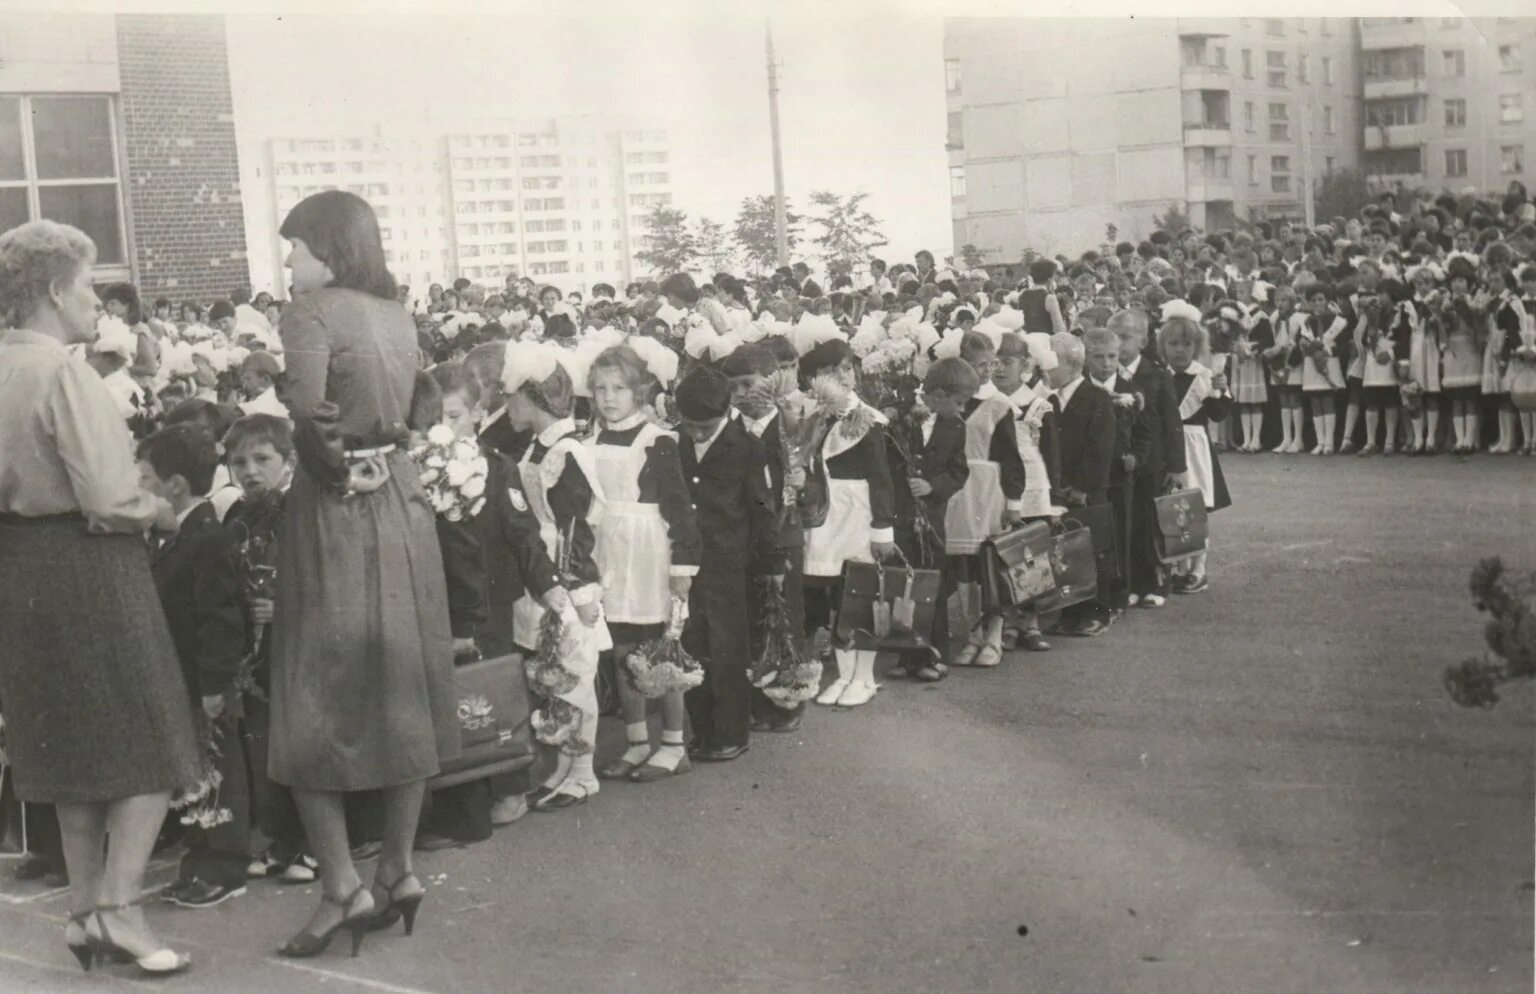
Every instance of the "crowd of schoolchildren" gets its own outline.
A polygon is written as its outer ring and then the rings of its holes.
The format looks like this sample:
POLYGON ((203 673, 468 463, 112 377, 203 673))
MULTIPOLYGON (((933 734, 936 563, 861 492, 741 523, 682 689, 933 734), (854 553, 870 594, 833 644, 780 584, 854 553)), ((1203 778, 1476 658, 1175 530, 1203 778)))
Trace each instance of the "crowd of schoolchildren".
MULTIPOLYGON (((931 254, 818 283, 803 263, 755 281, 720 272, 701 285, 685 273, 625 288, 595 285, 588 299, 510 275, 499 293, 461 281, 400 302, 416 314, 421 360, 410 424, 438 526, 457 659, 527 655, 540 737, 555 758, 538 775, 498 775, 433 793, 417 844, 424 850, 478 841, 531 810, 557 811, 595 797, 603 780, 660 781, 744 754, 754 733, 795 731, 808 702, 845 710, 869 704, 885 679, 944 680, 952 666, 996 668, 1010 649, 1047 653, 1054 637, 1099 637, 1127 614, 1209 589, 1204 552, 1170 569, 1158 557, 1156 500, 1173 488, 1197 489, 1208 512, 1230 505, 1218 452, 1472 452, 1495 430, 1492 453, 1536 450, 1536 225, 1524 193, 1514 200, 1403 197, 1309 230, 1280 223, 1233 235, 1163 234, 1066 259, 1033 259, 1017 273, 937 267, 931 254), (983 595, 986 544, 1011 527, 1108 508, 1116 559, 1093 599, 1050 614, 1001 607, 983 595), (849 563, 900 563, 940 572, 940 605, 920 639, 931 649, 881 655, 837 626, 849 563), (791 658, 822 661, 825 677, 801 687, 767 664, 789 632, 791 658), (624 749, 596 750, 599 715, 621 717, 624 749)), ((219 740, 220 816, 189 827, 181 877, 165 896, 184 907, 208 907, 242 892, 248 877, 310 882, 316 874, 291 797, 265 777, 264 635, 274 620, 270 567, 295 456, 283 398, 281 304, 265 293, 200 307, 161 300, 144 310, 131 286, 107 288, 97 341, 83 355, 110 382, 136 446, 142 482, 181 515, 180 532, 153 552, 154 572, 194 702, 219 740)), ((348 801, 352 841, 368 849, 378 815, 365 795, 348 801)))

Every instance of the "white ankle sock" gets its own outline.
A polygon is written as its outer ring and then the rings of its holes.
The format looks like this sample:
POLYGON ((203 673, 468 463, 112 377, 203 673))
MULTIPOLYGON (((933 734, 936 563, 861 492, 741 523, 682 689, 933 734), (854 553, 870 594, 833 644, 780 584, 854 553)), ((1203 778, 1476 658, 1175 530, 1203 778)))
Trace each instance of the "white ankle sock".
POLYGON ((662 744, 650 758, 649 762, 653 765, 669 770, 675 770, 685 755, 682 731, 663 730, 662 737, 662 744))
POLYGON ((649 728, 646 722, 642 721, 625 726, 629 749, 622 755, 622 760, 637 766, 644 763, 650 754, 649 728))

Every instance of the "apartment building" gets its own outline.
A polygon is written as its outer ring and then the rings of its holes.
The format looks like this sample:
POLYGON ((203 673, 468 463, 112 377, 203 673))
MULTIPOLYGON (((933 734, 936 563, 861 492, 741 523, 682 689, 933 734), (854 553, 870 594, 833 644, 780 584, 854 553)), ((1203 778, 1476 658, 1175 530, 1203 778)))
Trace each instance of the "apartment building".
POLYGON ((1016 260, 1024 249, 1075 252, 1104 241, 1112 223, 1118 238, 1140 239, 1152 231, 1154 217, 1177 203, 1197 226, 1216 228, 1267 218, 1303 216, 1306 183, 1317 183, 1328 170, 1358 166, 1361 128, 1358 27, 1353 19, 1285 18, 1197 18, 1108 20, 947 19, 945 56, 952 211, 955 245, 975 244, 991 262, 1016 260))
POLYGON ((536 121, 400 120, 351 129, 334 128, 264 139, 254 184, 265 191, 246 218, 252 244, 265 246, 252 267, 257 285, 279 286, 285 245, 277 233, 283 217, 301 198, 324 189, 345 189, 367 198, 378 215, 387 258, 395 276, 421 294, 431 282, 448 283, 461 276, 487 286, 501 285, 506 275, 522 275, 569 290, 585 290, 598 281, 621 286, 644 271, 632 255, 640 247, 645 212, 672 199, 671 153, 665 131, 632 129, 605 119, 576 117, 536 121))
POLYGON ((1398 18, 1361 18, 1365 112, 1363 164, 1370 183, 1382 189, 1409 188, 1501 190, 1515 179, 1529 186, 1534 176, 1526 155, 1536 151, 1536 73, 1528 61, 1536 58, 1536 18, 1398 18))

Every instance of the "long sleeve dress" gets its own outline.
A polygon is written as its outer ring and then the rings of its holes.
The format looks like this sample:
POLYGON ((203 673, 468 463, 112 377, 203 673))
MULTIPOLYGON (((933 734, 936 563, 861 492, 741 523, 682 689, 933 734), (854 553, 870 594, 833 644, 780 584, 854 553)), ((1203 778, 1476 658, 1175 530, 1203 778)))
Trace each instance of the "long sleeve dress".
POLYGON ((283 312, 281 332, 287 355, 284 401, 293 416, 299 464, 288 496, 279 543, 275 618, 272 635, 270 776, 277 783, 314 791, 353 791, 395 786, 432 776, 459 751, 447 594, 433 513, 423 493, 415 463, 402 443, 416 372, 415 328, 398 303, 347 289, 325 288, 300 297, 283 312), (373 493, 344 496, 349 452, 376 451, 388 465, 389 480, 373 493))
POLYGON ((0 337, 0 632, 0 703, 8 723, 6 745, 18 798, 41 803, 92 803, 192 786, 198 778, 198 748, 189 698, 171 634, 152 580, 149 552, 142 536, 156 519, 156 501, 138 485, 129 435, 100 376, 53 338, 16 328, 0 337))

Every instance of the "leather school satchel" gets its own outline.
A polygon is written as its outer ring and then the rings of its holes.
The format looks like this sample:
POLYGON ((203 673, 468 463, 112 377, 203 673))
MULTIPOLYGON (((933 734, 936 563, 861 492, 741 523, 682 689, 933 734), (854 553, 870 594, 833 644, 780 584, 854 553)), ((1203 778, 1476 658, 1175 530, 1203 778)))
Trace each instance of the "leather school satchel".
POLYGON ((1068 524, 1075 522, 1090 530, 1093 538, 1098 584, 1108 584, 1120 578, 1119 539, 1116 530, 1113 506, 1109 503, 1071 509, 1062 519, 1068 524))
POLYGON ((1155 498, 1158 531, 1155 537, 1159 561, 1168 564, 1187 559, 1205 550, 1208 537, 1208 519, 1202 491, 1198 489, 1183 489, 1155 498))
POLYGON ((937 570, 914 569, 904 561, 900 564, 844 563, 841 597, 837 606, 836 639, 839 644, 867 650, 905 650, 931 648, 929 640, 941 586, 941 573, 937 570))
POLYGON ((514 653, 458 666, 454 671, 455 693, 461 748, 461 756, 442 765, 440 773, 428 781, 428 789, 442 789, 497 774, 520 770, 534 763, 534 744, 530 720, 531 709, 522 655, 514 653))
POLYGON ((988 539, 982 546, 984 567, 982 587, 984 606, 989 610, 1029 604, 1053 592, 1057 585, 1049 558, 1056 543, 1049 524, 1035 520, 988 539))
POLYGON ((1055 535, 1049 559, 1056 585, 1054 591, 1037 600, 1033 607, 1037 613, 1048 613, 1097 598, 1099 588, 1098 575, 1093 536, 1089 528, 1079 526, 1055 535))

